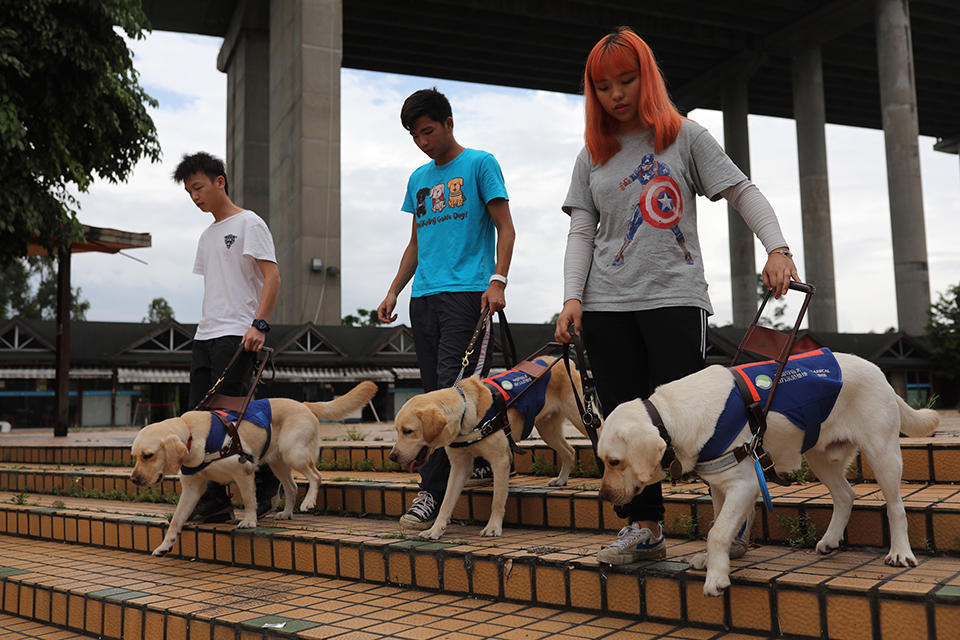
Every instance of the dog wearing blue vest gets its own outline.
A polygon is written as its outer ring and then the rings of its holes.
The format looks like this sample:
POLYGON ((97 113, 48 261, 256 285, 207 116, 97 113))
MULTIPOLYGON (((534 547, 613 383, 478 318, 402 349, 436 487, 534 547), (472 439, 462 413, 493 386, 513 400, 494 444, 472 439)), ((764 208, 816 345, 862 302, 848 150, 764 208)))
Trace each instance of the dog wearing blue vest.
MULTIPOLYGON (((395 421, 397 440, 390 454, 391 461, 414 468, 424 463, 437 447, 446 447, 451 468, 446 490, 433 527, 420 535, 437 540, 444 532, 467 479, 472 471, 474 457, 482 457, 489 462, 493 471, 493 494, 490 517, 486 526, 481 532, 481 536, 500 536, 509 485, 510 462, 513 454, 509 439, 502 429, 480 438, 478 430, 498 412, 494 393, 506 404, 517 398, 506 411, 512 438, 519 440, 527 437, 535 426, 543 441, 557 452, 561 467, 558 475, 548 483, 552 486, 564 486, 574 466, 576 453, 563 436, 563 421, 569 421, 586 436, 571 383, 562 362, 551 368, 556 358, 537 358, 528 369, 535 374, 547 370, 539 377, 521 369, 512 369, 482 380, 476 376, 463 379, 459 388, 446 388, 418 395, 408 400, 398 412, 395 421)), ((581 388, 580 374, 571 362, 570 368, 572 380, 577 389, 581 388)))
MULTIPOLYGON (((695 555, 690 562, 694 569, 706 569, 704 594, 718 597, 729 585, 731 546, 744 522, 751 523, 762 488, 751 456, 739 462, 729 454, 751 440, 746 411, 735 377, 739 376, 752 400, 765 402, 776 368, 775 362, 743 364, 732 368, 714 366, 658 387, 648 400, 656 411, 652 411, 639 399, 617 406, 607 417, 598 442, 598 454, 605 466, 599 496, 620 505, 629 501, 645 486, 665 479, 661 463, 668 444, 653 421, 658 415, 683 472, 696 471, 710 486, 715 520, 707 535, 706 551, 695 555)), ((894 391, 879 368, 857 356, 821 349, 791 357, 786 364, 769 413, 763 445, 780 475, 797 471, 804 456, 814 474, 830 491, 834 511, 826 531, 815 547, 821 555, 838 551, 856 496, 846 478, 846 471, 858 449, 870 464, 886 502, 891 545, 884 562, 894 566, 916 566, 916 560, 909 543, 906 515, 900 491, 902 467, 899 433, 915 438, 931 434, 940 423, 936 411, 910 408, 894 391)))
POLYGON ((158 557, 170 551, 187 519, 210 481, 222 483, 237 482, 244 508, 237 528, 251 528, 257 525, 257 506, 254 472, 259 464, 267 464, 281 482, 285 499, 284 509, 273 516, 277 519, 291 519, 298 490, 291 471, 297 471, 308 479, 309 488, 300 506, 302 512, 315 508, 321 477, 316 465, 321 443, 319 421, 339 421, 365 406, 378 390, 375 383, 365 380, 342 396, 327 402, 302 402, 280 397, 251 402, 237 428, 243 450, 250 458, 245 460, 239 455, 219 457, 219 452, 228 437, 220 419, 210 411, 189 411, 181 416, 145 426, 137 435, 132 446, 132 455, 135 465, 130 477, 136 485, 148 487, 158 483, 167 475, 180 474, 181 494, 165 537, 152 554, 158 557))

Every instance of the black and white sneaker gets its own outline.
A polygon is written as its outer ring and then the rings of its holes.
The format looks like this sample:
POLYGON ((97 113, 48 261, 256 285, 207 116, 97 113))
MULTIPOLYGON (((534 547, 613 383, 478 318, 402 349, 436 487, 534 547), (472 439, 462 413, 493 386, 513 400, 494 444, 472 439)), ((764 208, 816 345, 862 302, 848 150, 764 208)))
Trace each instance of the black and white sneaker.
POLYGON ((432 526, 436 518, 439 508, 439 503, 428 491, 420 491, 411 506, 405 514, 401 516, 399 521, 401 529, 420 531, 428 529, 432 526))
MULTIPOLYGON (((479 462, 475 465, 471 475, 465 483, 465 487, 490 486, 493 484, 493 472, 489 463, 481 458, 477 458, 479 462)), ((517 475, 512 458, 511 462, 509 478, 517 475)))

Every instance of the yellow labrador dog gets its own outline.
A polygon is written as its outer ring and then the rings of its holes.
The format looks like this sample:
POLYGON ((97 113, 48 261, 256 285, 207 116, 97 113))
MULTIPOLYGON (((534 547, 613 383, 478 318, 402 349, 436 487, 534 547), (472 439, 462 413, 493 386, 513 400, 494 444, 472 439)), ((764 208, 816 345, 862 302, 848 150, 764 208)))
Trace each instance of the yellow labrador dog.
POLYGON ((182 491, 165 538, 152 554, 157 556, 165 554, 172 548, 182 528, 210 481, 222 483, 237 482, 244 505, 243 516, 237 528, 249 528, 257 526, 257 504, 253 474, 258 464, 266 463, 281 482, 286 500, 284 509, 275 515, 275 519, 291 519, 297 490, 291 471, 296 470, 309 480, 309 489, 300 507, 300 511, 309 511, 315 506, 321 477, 315 465, 320 447, 319 420, 340 420, 367 404, 377 391, 376 383, 364 381, 334 401, 302 403, 291 399, 277 398, 268 400, 271 415, 269 442, 267 430, 244 419, 239 424, 238 431, 244 451, 254 457, 252 463, 242 461, 238 455, 217 459, 204 465, 205 444, 211 429, 211 413, 207 411, 190 411, 181 416, 145 426, 138 434, 132 446, 132 456, 135 463, 130 479, 140 486, 151 486, 161 481, 165 475, 181 472, 182 491))
MULTIPOLYGON (((405 403, 397 414, 395 421, 397 440, 390 454, 390 459, 402 465, 421 466, 438 447, 446 447, 451 467, 445 494, 434 525, 421 535, 431 539, 439 539, 444 532, 467 479, 472 471, 474 457, 482 457, 489 462, 493 471, 493 494, 490 518, 480 535, 500 537, 508 489, 512 452, 504 431, 498 431, 466 447, 449 447, 459 436, 467 436, 480 424, 494 403, 493 393, 513 388, 515 384, 502 377, 511 374, 512 370, 486 380, 497 383, 496 388, 489 387, 478 377, 467 378, 462 381, 460 390, 453 388, 442 389, 415 396, 405 403)), ((549 380, 542 378, 527 393, 533 399, 535 393, 542 395, 543 404, 535 416, 531 415, 539 406, 526 407, 526 419, 534 419, 537 430, 545 442, 557 452, 561 465, 558 476, 548 483, 552 486, 565 486, 575 462, 575 452, 562 433, 564 419, 568 420, 586 435, 570 382, 561 362, 551 370, 549 380)), ((512 435, 517 439, 523 431, 525 416, 512 406, 507 412, 512 435)), ((570 369, 575 384, 580 388, 580 375, 572 363, 570 369)), ((549 367, 556 358, 545 358, 540 361, 549 367)))
MULTIPOLYGON (((907 523, 900 491, 902 464, 898 433, 919 437, 933 433, 940 421, 935 410, 914 410, 897 396, 878 367, 852 354, 830 354, 843 377, 833 404, 819 407, 826 414, 813 441, 805 440, 806 432, 785 414, 774 411, 790 380, 822 375, 822 370, 814 368, 814 373, 795 373, 793 358, 787 366, 768 418, 764 446, 780 474, 796 471, 801 465, 801 449, 812 471, 830 490, 834 507, 830 524, 815 548, 823 555, 838 549, 856 496, 846 479, 846 469, 858 449, 867 456, 887 503, 891 547, 885 563, 897 566, 917 565, 907 534, 907 523)), ((714 433, 734 389, 734 369, 713 366, 657 388, 649 400, 658 412, 684 472, 691 472, 714 433)), ((666 446, 641 399, 620 405, 608 415, 598 441, 598 454, 605 466, 600 496, 620 505, 632 499, 642 488, 665 478, 660 465, 666 446)), ((690 561, 695 569, 707 569, 704 594, 717 597, 729 584, 729 551, 740 526, 752 517, 760 487, 751 458, 715 473, 697 471, 710 484, 715 521, 707 536, 707 549, 690 561)), ((751 439, 750 430, 740 421, 724 451, 729 452, 751 439)), ((768 387, 769 377, 756 376, 757 384, 768 387)))

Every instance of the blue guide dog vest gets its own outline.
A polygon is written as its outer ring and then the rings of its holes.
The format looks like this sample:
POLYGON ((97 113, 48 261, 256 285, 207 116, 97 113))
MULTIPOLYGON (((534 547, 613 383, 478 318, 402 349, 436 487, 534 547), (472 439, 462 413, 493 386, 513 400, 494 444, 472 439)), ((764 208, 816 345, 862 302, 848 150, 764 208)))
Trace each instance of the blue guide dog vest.
MULTIPOLYGON (((842 386, 842 377, 839 365, 830 349, 823 348, 790 357, 783 371, 769 410, 783 415, 804 432, 802 453, 815 445, 819 436, 821 423, 826 420, 833 408, 842 386)), ((713 435, 700 452, 698 460, 702 462, 716 459, 724 453, 748 421, 745 399, 735 384, 719 418, 713 435)), ((777 361, 764 361, 731 367, 730 372, 744 381, 754 402, 766 403, 778 365, 777 361)))
MULTIPOLYGON (((526 439, 533 430, 535 417, 542 409, 545 403, 545 393, 551 374, 550 368, 539 378, 535 379, 527 373, 516 369, 510 369, 502 373, 481 380, 492 387, 492 392, 499 392, 509 408, 518 410, 523 418, 524 427, 520 439, 526 439), (531 388, 524 392, 527 387, 531 388), (516 398, 515 402, 511 403, 516 398)), ((481 420, 481 424, 490 419, 497 413, 497 403, 494 403, 481 420)), ((540 358, 533 361, 543 367, 549 367, 548 363, 540 358)))
MULTIPOLYGON (((227 438, 227 433, 222 420, 214 414, 218 414, 228 421, 236 420, 238 413, 231 411, 216 409, 211 411, 210 419, 211 423, 210 430, 205 445, 205 453, 210 454, 221 451, 227 438)), ((266 430, 267 437, 260 457, 268 450, 271 440, 272 410, 268 399, 250 401, 244 414, 243 419, 266 430)), ((194 467, 181 466, 181 474, 186 475, 192 475, 203 469, 218 458, 214 458, 194 467)))

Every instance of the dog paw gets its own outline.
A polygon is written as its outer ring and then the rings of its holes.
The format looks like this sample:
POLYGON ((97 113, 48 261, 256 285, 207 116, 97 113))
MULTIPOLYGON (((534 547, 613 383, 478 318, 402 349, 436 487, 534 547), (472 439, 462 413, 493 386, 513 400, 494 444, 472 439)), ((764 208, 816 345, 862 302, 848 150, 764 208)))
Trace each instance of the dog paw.
POLYGON ((305 502, 300 505, 299 510, 302 512, 307 512, 312 511, 315 507, 315 502, 305 502))
POLYGON ((558 477, 553 479, 548 482, 548 486, 566 486, 567 482, 567 480, 562 480, 558 477))
POLYGON ((825 540, 821 540, 817 543, 816 548, 817 552, 822 555, 829 555, 838 551, 839 549, 839 545, 830 543, 825 540))
POLYGON ((254 528, 257 526, 257 522, 256 518, 251 519, 245 518, 238 522, 235 528, 239 529, 248 528, 254 528))
POLYGON ((705 570, 707 563, 707 554, 705 551, 696 554, 692 557, 690 561, 690 565, 693 569, 700 570, 705 570))
POLYGON ((292 512, 282 511, 274 513, 273 517, 276 520, 288 520, 292 519, 292 512))
POLYGON ((435 526, 426 531, 421 534, 421 537, 428 539, 436 540, 440 538, 443 534, 446 528, 444 527, 439 528, 435 526))
POLYGON ((152 555, 156 557, 161 557, 167 554, 173 546, 167 546, 161 545, 152 551, 152 555))
POLYGON ((726 590, 730 585, 729 576, 725 575, 717 576, 711 576, 709 572, 704 584, 704 595, 714 597, 721 596, 724 590, 726 590))
POLYGON ((884 563, 890 566, 911 567, 917 566, 917 560, 911 551, 904 551, 896 552, 891 550, 885 558, 884 563))
POLYGON ((502 534, 502 525, 498 525, 488 524, 481 532, 480 536, 489 537, 500 537, 502 534))

